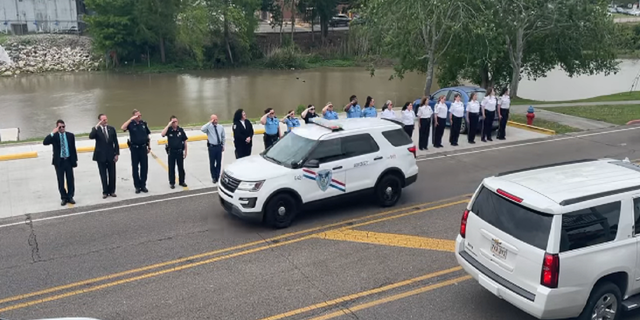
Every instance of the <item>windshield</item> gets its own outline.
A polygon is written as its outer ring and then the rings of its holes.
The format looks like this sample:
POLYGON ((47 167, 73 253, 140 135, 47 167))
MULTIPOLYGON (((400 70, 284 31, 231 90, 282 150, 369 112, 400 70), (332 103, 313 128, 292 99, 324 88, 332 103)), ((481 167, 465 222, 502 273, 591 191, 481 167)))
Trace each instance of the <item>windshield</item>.
POLYGON ((317 141, 302 137, 291 131, 278 141, 269 149, 262 154, 266 159, 291 168, 292 163, 299 164, 308 153, 315 145, 317 141))

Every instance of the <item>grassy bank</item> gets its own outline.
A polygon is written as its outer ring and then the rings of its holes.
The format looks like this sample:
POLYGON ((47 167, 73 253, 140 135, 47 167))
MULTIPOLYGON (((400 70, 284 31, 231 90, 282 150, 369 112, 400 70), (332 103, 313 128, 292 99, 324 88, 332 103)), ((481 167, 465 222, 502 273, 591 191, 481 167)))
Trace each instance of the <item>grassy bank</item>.
MULTIPOLYGON (((573 132, 577 132, 581 131, 580 129, 564 125, 554 122, 542 119, 535 119, 533 124, 534 126, 546 129, 553 130, 558 134, 564 134, 573 132)), ((512 121, 525 124, 527 123, 527 119, 525 115, 515 114, 509 114, 509 120, 512 121)))
POLYGON ((628 121, 633 120, 640 119, 640 105, 599 105, 595 106, 580 106, 564 107, 542 108, 553 112, 585 118, 620 125, 625 125, 628 121))
POLYGON ((545 101, 531 100, 517 97, 512 100, 512 105, 542 104, 553 104, 568 103, 591 102, 606 102, 627 101, 631 101, 640 100, 640 91, 632 91, 630 92, 624 92, 608 95, 599 96, 585 99, 574 100, 564 101, 545 101))

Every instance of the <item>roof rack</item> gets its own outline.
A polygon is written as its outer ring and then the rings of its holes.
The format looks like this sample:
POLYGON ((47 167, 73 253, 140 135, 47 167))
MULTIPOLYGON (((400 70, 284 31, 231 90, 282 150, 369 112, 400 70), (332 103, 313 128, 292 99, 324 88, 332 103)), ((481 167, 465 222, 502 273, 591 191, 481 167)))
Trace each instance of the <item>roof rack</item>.
POLYGON ((512 174, 534 170, 548 168, 557 166, 574 164, 590 162, 597 161, 597 159, 583 159, 579 160, 570 161, 554 163, 551 164, 532 167, 521 169, 503 172, 497 174, 496 177, 504 176, 507 175, 512 174))
POLYGON ((317 117, 314 117, 309 120, 311 124, 312 123, 333 131, 339 131, 343 130, 343 127, 338 123, 334 122, 334 120, 329 120, 317 117))

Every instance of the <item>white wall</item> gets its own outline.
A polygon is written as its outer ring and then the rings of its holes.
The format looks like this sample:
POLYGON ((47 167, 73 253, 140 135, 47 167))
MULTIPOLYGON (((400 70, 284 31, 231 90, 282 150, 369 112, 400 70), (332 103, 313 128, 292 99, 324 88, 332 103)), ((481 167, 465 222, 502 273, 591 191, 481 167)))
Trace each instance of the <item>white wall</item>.
POLYGON ((65 30, 78 25, 77 20, 78 18, 77 13, 76 0, 0 0, 0 29, 3 33, 6 29, 11 32, 11 24, 22 24, 26 23, 29 32, 52 32, 56 30, 65 30))

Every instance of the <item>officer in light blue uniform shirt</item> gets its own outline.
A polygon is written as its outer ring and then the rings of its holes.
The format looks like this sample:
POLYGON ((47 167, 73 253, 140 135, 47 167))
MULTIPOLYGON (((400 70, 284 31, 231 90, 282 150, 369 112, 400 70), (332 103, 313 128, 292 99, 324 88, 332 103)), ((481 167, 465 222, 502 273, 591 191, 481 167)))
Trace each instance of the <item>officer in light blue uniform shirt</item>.
POLYGON ((360 106, 357 102, 357 97, 353 94, 350 98, 350 103, 346 105, 344 109, 347 114, 347 118, 361 118, 362 116, 362 110, 360 106))
POLYGON ((375 101, 372 97, 368 96, 366 100, 366 101, 363 112, 363 117, 368 118, 376 118, 377 116, 377 112, 374 105, 375 101))
POLYGON ((265 127, 265 133, 263 137, 265 148, 265 150, 276 142, 280 136, 280 128, 279 124, 280 122, 275 114, 275 110, 271 108, 266 108, 265 112, 260 121, 265 127))
POLYGON ((289 110, 287 116, 281 120, 281 121, 287 125, 287 129, 286 133, 290 133, 292 129, 296 127, 300 127, 300 123, 299 119, 295 117, 295 113, 294 110, 289 110))
POLYGON ((322 109, 323 118, 329 120, 336 120, 338 119, 338 115, 337 112, 334 111, 334 108, 331 102, 330 102, 322 109))

